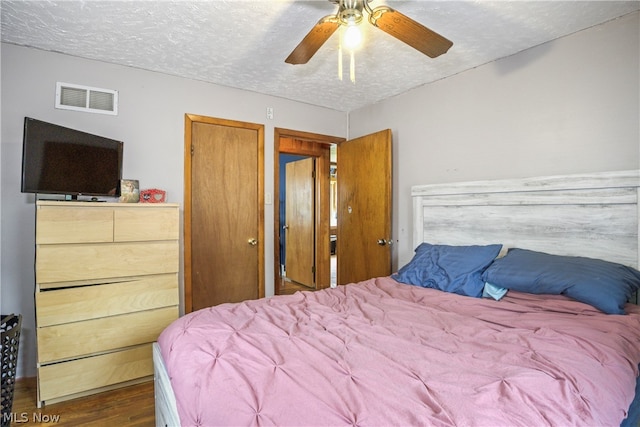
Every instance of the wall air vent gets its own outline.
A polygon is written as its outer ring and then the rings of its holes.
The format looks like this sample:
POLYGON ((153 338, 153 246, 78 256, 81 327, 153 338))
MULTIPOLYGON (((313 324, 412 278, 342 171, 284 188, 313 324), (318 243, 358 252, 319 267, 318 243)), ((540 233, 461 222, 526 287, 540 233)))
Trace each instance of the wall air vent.
POLYGON ((116 90, 104 89, 72 84, 57 82, 56 87, 56 96, 55 107, 59 109, 64 109, 114 115, 117 115, 118 93, 116 90))

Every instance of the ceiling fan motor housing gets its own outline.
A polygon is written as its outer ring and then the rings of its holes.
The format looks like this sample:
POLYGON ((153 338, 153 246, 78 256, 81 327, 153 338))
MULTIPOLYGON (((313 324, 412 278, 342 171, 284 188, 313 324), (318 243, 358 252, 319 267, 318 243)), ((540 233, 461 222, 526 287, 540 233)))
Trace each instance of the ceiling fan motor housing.
POLYGON ((338 15, 340 22, 344 25, 357 25, 362 21, 363 15, 364 2, 368 0, 339 0, 339 8, 338 15))

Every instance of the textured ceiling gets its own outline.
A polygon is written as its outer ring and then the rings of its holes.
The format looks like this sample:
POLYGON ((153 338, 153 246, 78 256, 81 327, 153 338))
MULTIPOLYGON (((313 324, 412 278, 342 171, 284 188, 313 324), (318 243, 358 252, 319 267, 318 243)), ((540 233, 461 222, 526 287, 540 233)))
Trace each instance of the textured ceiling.
POLYGON ((175 1, 23 1, 1 0, 1 37, 4 42, 165 73, 281 97, 343 111, 350 111, 409 90, 615 18, 640 9, 640 1, 412 1, 372 0, 371 6, 386 4, 455 42, 449 52, 435 59, 423 55, 366 22, 362 23, 364 38, 363 46, 355 55, 356 83, 348 79, 348 59, 345 55, 345 79, 338 80, 338 31, 333 35, 306 65, 288 65, 283 61, 321 17, 335 13, 337 6, 328 0, 304 1, 295 0, 175 1))

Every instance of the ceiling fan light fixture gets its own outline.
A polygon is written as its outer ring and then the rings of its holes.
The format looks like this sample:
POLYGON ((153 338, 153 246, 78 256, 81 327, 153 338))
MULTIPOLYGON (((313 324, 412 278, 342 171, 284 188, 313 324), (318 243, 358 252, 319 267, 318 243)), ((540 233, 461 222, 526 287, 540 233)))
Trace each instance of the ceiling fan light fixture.
POLYGON ((359 26, 355 25, 348 25, 344 33, 344 46, 349 49, 353 50, 360 46, 362 39, 362 35, 359 26))

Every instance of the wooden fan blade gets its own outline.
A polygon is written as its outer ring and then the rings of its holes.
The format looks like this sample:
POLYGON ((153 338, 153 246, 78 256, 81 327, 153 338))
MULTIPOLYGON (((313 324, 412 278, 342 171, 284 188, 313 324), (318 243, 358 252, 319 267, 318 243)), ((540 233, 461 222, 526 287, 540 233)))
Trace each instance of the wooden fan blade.
POLYGON ((306 64, 311 58, 336 30, 341 25, 335 15, 331 15, 323 18, 318 22, 291 53, 284 62, 291 64, 306 64))
POLYGON ((453 43, 449 40, 401 13, 387 6, 381 6, 372 10, 369 17, 369 21, 378 28, 432 58, 436 57, 447 52, 453 43))

